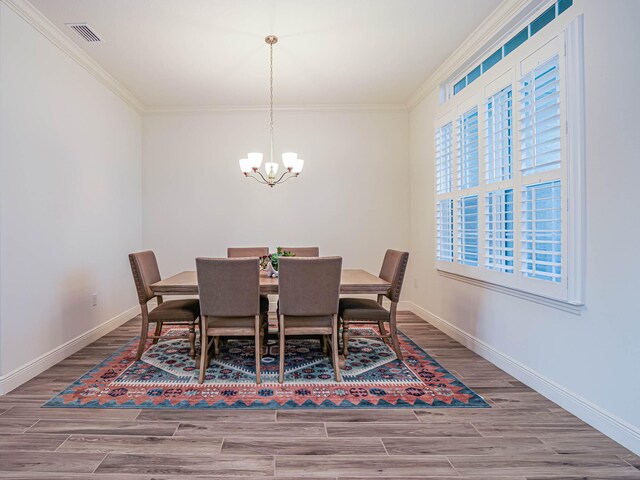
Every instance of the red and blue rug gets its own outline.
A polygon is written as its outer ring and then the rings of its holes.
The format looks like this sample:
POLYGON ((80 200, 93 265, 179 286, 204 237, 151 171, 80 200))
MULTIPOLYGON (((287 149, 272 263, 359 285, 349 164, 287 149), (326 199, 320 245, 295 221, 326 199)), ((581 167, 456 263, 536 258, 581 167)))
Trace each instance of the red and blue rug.
POLYGON ((199 372, 189 354, 189 346, 186 338, 162 341, 155 345, 149 345, 141 360, 135 361, 138 338, 132 340, 46 403, 44 407, 192 409, 395 408, 472 407, 490 407, 485 401, 451 374, 406 336, 400 332, 400 344, 405 359, 401 362, 390 347, 380 340, 359 337, 357 333, 366 334, 375 333, 368 327, 352 328, 348 359, 342 373, 343 382, 336 382, 330 360, 322 351, 319 339, 287 338, 284 384, 277 383, 279 347, 276 340, 270 340, 263 353, 261 385, 255 385, 254 343, 252 339, 230 339, 221 348, 220 355, 211 361, 203 385, 197 382, 199 372))

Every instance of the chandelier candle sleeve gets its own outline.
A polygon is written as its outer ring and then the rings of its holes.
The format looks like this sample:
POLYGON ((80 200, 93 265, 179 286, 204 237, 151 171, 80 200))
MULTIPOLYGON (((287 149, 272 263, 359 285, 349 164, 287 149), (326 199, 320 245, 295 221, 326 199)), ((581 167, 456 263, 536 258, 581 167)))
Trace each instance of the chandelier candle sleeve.
POLYGON ((277 184, 283 183, 290 178, 299 176, 304 166, 304 161, 298 158, 296 153, 292 152, 287 152, 282 154, 282 161, 284 170, 280 177, 276 178, 279 168, 279 164, 274 158, 274 130, 273 97, 273 45, 279 40, 275 35, 270 35, 265 38, 265 41, 269 46, 270 86, 270 107, 269 111, 270 129, 270 146, 269 161, 265 162, 264 167, 264 174, 259 171, 263 161, 263 154, 259 152, 254 152, 248 153, 247 158, 238 160, 240 168, 245 177, 250 177, 261 183, 272 187, 277 184))

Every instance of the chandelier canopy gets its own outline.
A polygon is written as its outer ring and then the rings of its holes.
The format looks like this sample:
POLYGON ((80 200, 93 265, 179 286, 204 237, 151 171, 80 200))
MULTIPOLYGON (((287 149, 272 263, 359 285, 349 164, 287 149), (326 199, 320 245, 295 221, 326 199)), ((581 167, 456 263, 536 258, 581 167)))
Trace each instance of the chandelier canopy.
POLYGON ((259 152, 248 153, 247 157, 239 160, 240 169, 246 177, 252 178, 261 183, 272 187, 278 184, 283 183, 290 178, 294 177, 298 177, 304 166, 304 160, 298 158, 296 153, 292 152, 287 152, 282 154, 282 161, 284 168, 283 173, 277 178, 277 174, 280 165, 274 159, 274 137, 273 92, 273 46, 278 40, 277 36, 272 35, 265 37, 265 41, 269 46, 270 84, 270 154, 269 161, 265 163, 264 168, 265 176, 259 170, 263 160, 263 154, 259 152))

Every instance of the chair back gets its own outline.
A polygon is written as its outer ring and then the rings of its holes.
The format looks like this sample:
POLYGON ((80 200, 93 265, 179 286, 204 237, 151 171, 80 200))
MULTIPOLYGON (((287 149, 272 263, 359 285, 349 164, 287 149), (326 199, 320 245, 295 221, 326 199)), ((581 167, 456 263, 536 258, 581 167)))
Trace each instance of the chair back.
POLYGON ((342 261, 342 257, 298 258, 293 257, 279 257, 279 313, 286 316, 326 316, 336 314, 338 309, 342 261))
POLYGON ((319 257, 319 247, 282 247, 283 251, 293 253, 297 258, 304 257, 319 257))
POLYGON ((409 252, 404 252, 388 249, 385 255, 379 276, 381 278, 391 283, 391 287, 385 296, 393 302, 398 302, 407 266, 409 256, 409 252))
POLYGON ((250 257, 261 257, 269 255, 269 247, 231 247, 227 249, 227 258, 250 257))
POLYGON ((157 261, 154 252, 150 250, 129 254, 129 259, 140 305, 143 305, 156 296, 151 292, 150 285, 161 280, 157 261))
POLYGON ((205 316, 218 317, 246 317, 260 314, 259 299, 259 264, 257 258, 232 258, 228 259, 206 258, 196 258, 196 266, 201 314, 205 316))

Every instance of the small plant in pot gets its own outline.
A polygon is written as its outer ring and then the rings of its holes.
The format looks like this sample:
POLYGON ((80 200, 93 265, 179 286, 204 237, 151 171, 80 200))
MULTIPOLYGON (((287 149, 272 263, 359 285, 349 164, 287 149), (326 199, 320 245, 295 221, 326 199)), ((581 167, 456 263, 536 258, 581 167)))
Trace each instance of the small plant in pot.
POLYGON ((293 257, 296 255, 290 251, 286 251, 281 247, 277 247, 277 251, 261 258, 260 263, 261 268, 266 271, 267 275, 271 277, 278 277, 278 266, 280 257, 293 257))

